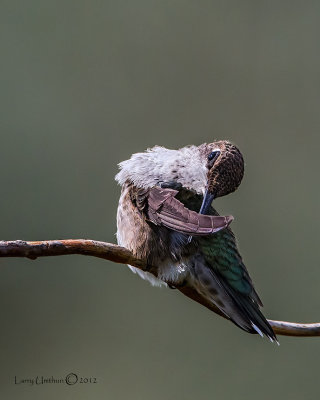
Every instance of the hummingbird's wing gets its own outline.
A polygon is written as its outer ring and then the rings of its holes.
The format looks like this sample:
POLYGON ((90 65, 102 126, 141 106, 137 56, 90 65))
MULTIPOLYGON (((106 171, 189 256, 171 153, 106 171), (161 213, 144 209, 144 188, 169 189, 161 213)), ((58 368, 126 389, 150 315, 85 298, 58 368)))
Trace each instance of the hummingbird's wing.
MULTIPOLYGON (((253 301, 257 303, 259 306, 263 306, 261 300, 255 290, 247 269, 243 262, 243 261, 238 249, 235 236, 230 228, 218 233, 213 237, 207 237, 199 238, 198 241, 201 251, 209 265, 220 274, 222 279, 226 280, 233 289, 243 294, 251 296, 253 301)), ((211 207, 210 214, 217 215, 216 210, 211 207)))
POLYGON ((178 192, 179 191, 168 188, 165 189, 161 188, 156 187, 149 189, 138 189, 136 193, 136 201, 138 208, 143 209, 148 219, 156 225, 163 226, 175 231, 193 236, 204 235, 215 233, 227 227, 232 222, 233 218, 232 216, 224 216, 202 215, 188 209, 178 200, 175 197, 178 192))

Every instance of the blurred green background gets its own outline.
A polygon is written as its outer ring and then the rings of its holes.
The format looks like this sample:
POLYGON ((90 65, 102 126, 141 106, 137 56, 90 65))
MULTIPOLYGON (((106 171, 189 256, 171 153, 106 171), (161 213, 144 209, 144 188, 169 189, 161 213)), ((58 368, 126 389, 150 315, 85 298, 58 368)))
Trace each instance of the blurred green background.
MULTIPOLYGON (((0 4, 1 137, 0 158, 1 177, 0 238, 33 240, 67 238, 88 238, 115 242, 117 203, 120 191, 114 180, 118 162, 155 144, 173 148, 227 138, 240 146, 246 161, 246 177, 237 193, 215 202, 218 211, 235 215, 234 225, 243 257, 265 305, 264 312, 268 318, 307 322, 320 320, 320 268, 318 256, 319 226, 320 74, 320 3, 316 1, 151 1, 92 1, 2 0, 0 4)), ((309 399, 318 397, 320 339, 280 338, 281 347, 246 333, 175 291, 154 288, 131 273, 127 267, 93 258, 70 256, 35 260, 1 259, 0 396, 5 399, 208 399, 309 399), (97 378, 98 384, 50 384, 34 386, 14 383, 15 375, 18 380, 41 376, 61 378, 70 373, 97 378)))

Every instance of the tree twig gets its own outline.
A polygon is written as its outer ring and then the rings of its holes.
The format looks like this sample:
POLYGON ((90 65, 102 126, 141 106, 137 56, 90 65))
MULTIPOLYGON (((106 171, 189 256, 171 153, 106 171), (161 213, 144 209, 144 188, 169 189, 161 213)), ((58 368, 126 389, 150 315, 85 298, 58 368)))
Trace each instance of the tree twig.
MULTIPOLYGON (((127 249, 114 244, 86 239, 68 239, 66 240, 34 241, 23 241, 19 240, 13 241, 0 241, 0 257, 25 257, 33 260, 39 257, 69 255, 84 255, 98 257, 118 263, 131 265, 140 269, 145 270, 147 266, 146 261, 138 259, 127 249)), ((320 323, 312 323, 306 324, 281 321, 268 320, 274 331, 278 335, 308 337, 315 336, 320 336, 320 323)))

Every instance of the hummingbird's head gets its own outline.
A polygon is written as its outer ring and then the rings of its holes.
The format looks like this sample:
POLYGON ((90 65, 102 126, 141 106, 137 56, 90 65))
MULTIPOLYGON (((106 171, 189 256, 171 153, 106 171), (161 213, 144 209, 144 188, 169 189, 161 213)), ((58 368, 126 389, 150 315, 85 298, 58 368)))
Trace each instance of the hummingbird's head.
POLYGON ((158 146, 156 146, 144 152, 133 154, 129 159, 124 161, 119 164, 120 170, 115 179, 123 186, 126 182, 132 182, 136 187, 149 188, 166 183, 178 183, 183 187, 200 195, 204 194, 204 199, 201 211, 203 213, 208 210, 214 198, 223 196, 236 190, 242 179, 244 171, 244 165, 243 158, 237 147, 227 141, 219 141, 208 144, 203 144, 199 146, 192 145, 183 147, 178 150, 173 150, 158 146))
POLYGON ((200 146, 200 152, 206 163, 207 173, 207 182, 203 202, 200 213, 205 214, 215 198, 224 196, 235 191, 241 183, 244 173, 244 162, 242 154, 236 146, 227 141, 218 141, 208 144, 204 144, 200 146))

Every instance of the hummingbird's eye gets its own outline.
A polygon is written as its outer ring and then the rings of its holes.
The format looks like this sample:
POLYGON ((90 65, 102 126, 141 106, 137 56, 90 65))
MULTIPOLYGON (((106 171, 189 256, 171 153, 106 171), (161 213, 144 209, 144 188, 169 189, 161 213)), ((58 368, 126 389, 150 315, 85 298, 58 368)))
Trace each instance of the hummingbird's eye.
POLYGON ((216 160, 216 159, 220 153, 220 152, 221 151, 217 150, 212 152, 208 155, 208 161, 212 161, 211 162, 216 160))

